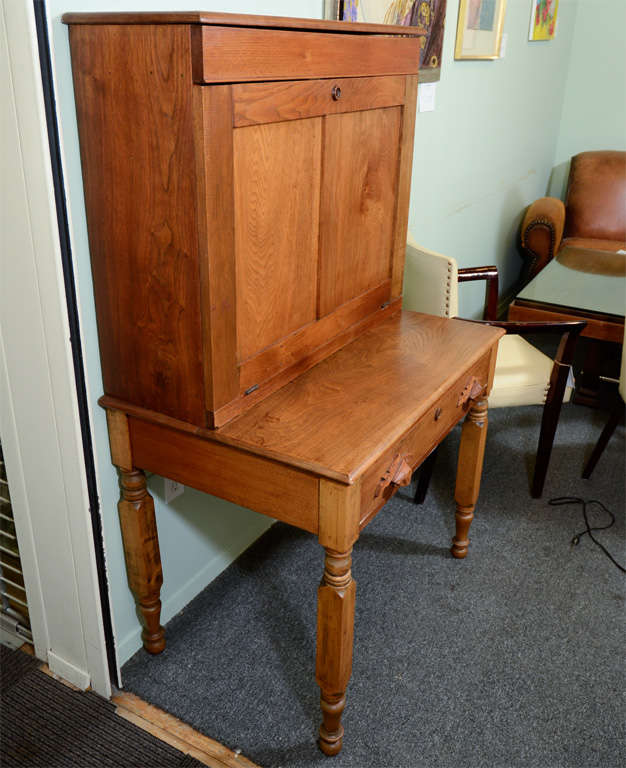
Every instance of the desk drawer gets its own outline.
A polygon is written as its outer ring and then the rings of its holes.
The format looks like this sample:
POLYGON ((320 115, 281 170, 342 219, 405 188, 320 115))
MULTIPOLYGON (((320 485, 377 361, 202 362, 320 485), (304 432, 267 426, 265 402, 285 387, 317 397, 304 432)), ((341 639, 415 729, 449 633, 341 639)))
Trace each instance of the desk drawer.
POLYGON ((470 406, 470 401, 460 402, 465 389, 473 377, 486 387, 489 376, 490 353, 488 353, 459 377, 432 405, 413 427, 382 455, 380 459, 365 472, 361 482, 361 512, 360 527, 363 528, 371 518, 397 490, 397 486, 389 484, 383 490, 379 489, 380 481, 399 455, 414 471, 436 446, 467 412, 470 406))
POLYGON ((255 29, 213 26, 192 26, 192 64, 193 78, 196 83, 229 83, 272 80, 287 80, 384 75, 400 75, 417 74, 420 45, 415 36, 406 37, 360 34, 338 34, 268 29, 255 29))

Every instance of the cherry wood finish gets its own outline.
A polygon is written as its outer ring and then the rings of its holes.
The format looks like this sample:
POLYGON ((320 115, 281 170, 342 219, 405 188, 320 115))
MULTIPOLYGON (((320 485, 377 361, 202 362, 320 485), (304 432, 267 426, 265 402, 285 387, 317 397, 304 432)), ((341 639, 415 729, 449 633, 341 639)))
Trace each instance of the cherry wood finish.
POLYGON ((235 84, 233 88, 233 122, 235 127, 292 120, 325 115, 403 105, 405 101, 406 78, 400 76, 381 77, 338 78, 331 81, 326 80, 235 84))
POLYGON ((350 340, 386 305, 399 301, 412 152, 419 37, 405 27, 404 34, 345 34, 333 25, 309 33, 280 27, 267 29, 262 18, 244 24, 236 16, 232 26, 185 22, 191 15, 147 18, 121 15, 99 18, 68 16, 105 392, 116 399, 203 427, 219 427, 350 340), (287 82, 256 82, 283 76, 271 67, 283 67, 287 82), (194 83, 191 70, 202 68, 202 84, 194 83))
POLYGON ((476 502, 486 427, 483 405, 479 433, 473 398, 483 398, 490 388, 500 329, 400 311, 414 128, 419 40, 412 29, 208 14, 69 14, 70 32, 105 388, 101 403, 107 410, 112 457, 121 474, 120 516, 129 581, 144 623, 144 644, 153 653, 164 647, 159 598, 162 576, 153 503, 146 489, 144 471, 155 472, 316 534, 325 557, 318 597, 316 677, 321 693, 320 749, 336 755, 343 745, 342 716, 352 664, 356 585, 351 574, 351 552, 361 530, 457 422, 470 412, 463 431, 457 488, 456 556, 467 551, 468 511, 476 502))
POLYGON ((342 34, 340 46, 333 35, 315 32, 204 26, 193 26, 192 31, 192 64, 194 81, 198 83, 280 80, 298 80, 324 78, 408 74, 416 73, 419 61, 419 39, 414 37, 374 36, 342 34), (242 58, 247 64, 242 72, 242 58))
POLYGON ((207 11, 193 12, 106 12, 100 13, 78 12, 65 13, 61 20, 68 25, 110 25, 121 24, 136 25, 197 24, 252 28, 302 30, 363 35, 403 36, 401 37, 425 35, 425 31, 418 27, 410 27, 399 25, 392 25, 360 23, 356 25, 350 22, 332 21, 286 17, 237 14, 207 11))
POLYGON ((462 436, 458 459, 457 478, 455 493, 456 509, 456 530, 451 551, 454 557, 461 559, 467 555, 469 544, 469 529, 474 516, 474 510, 478 497, 487 430, 487 402, 486 398, 473 403, 462 426, 462 436))

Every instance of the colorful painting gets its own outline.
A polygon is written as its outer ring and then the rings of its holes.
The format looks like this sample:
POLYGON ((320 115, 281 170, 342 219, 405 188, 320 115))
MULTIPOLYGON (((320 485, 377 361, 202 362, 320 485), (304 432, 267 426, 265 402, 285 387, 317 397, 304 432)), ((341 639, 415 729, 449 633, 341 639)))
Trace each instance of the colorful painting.
POLYGON ((534 41, 541 41, 550 40, 555 37, 558 5, 559 0, 532 0, 529 40, 534 41))
POLYGON ((455 51, 455 59, 495 59, 499 57, 506 0, 460 0, 455 51))
POLYGON ((336 18, 348 21, 416 26, 420 27, 427 33, 421 40, 420 67, 420 82, 439 80, 446 8, 446 0, 339 0, 336 18))

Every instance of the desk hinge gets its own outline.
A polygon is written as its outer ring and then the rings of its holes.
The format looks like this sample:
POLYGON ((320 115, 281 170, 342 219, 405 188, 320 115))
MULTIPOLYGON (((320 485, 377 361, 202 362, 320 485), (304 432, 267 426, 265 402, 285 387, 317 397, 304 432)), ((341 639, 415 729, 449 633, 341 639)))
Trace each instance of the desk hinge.
POLYGON ((244 396, 246 396, 252 393, 258 389, 259 388, 259 384, 255 384, 244 391, 244 396))

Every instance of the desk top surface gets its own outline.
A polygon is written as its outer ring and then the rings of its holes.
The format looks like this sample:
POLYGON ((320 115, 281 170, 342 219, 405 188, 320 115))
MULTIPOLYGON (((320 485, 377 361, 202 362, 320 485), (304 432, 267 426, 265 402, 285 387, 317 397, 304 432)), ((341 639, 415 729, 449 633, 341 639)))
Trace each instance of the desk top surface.
POLYGON ((501 329, 460 320, 452 320, 418 313, 402 311, 387 318, 352 342, 270 396, 249 411, 213 433, 213 439, 348 482, 358 476, 425 413, 458 376, 487 352, 504 333, 501 329))

